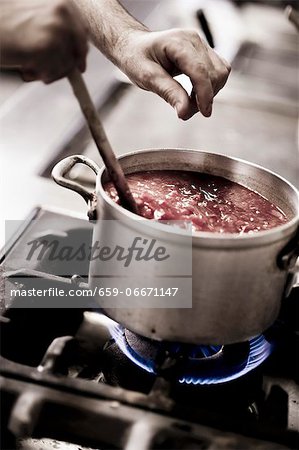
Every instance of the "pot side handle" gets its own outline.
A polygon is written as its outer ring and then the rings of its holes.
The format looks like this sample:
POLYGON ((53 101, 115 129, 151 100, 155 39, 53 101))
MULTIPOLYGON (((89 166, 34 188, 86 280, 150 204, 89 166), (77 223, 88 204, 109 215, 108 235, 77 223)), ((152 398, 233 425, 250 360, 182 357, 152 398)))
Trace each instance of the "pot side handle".
POLYGON ((280 269, 283 270, 292 270, 296 265, 297 260, 299 257, 299 226, 297 230, 293 237, 281 251, 278 256, 277 260, 277 264, 280 269))
POLYGON ((85 201, 89 206, 88 216, 90 220, 97 220, 96 206, 97 200, 96 194, 92 191, 90 191, 79 183, 68 178, 65 177, 75 165, 80 163, 85 165, 91 168, 96 176, 99 172, 99 166, 91 160, 82 155, 73 155, 66 158, 57 163, 54 167, 52 171, 52 177, 57 184, 66 188, 74 191, 81 195, 85 201))
POLYGON ((83 164, 91 168, 96 175, 99 173, 99 166, 90 159, 82 155, 73 155, 66 158, 57 163, 54 167, 52 171, 52 177, 57 184, 61 186, 74 191, 81 195, 87 204, 94 200, 94 193, 83 186, 77 182, 65 177, 76 164, 83 164))
POLYGON ((277 264, 280 269, 288 272, 288 275, 285 287, 284 296, 287 299, 294 291, 299 292, 299 226, 295 234, 288 244, 282 249, 278 256, 277 260, 277 264))

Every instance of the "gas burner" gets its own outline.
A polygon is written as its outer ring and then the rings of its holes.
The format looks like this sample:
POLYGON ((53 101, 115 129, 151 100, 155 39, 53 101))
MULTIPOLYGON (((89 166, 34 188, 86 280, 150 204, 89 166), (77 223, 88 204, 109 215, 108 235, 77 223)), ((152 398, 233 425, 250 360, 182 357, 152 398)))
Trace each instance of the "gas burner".
MULTIPOLYGON (((263 335, 245 343, 232 346, 196 346, 152 341, 132 333, 100 314, 79 308, 44 309, 41 296, 36 298, 36 308, 15 308, 15 302, 23 299, 9 296, 1 304, 3 317, 1 321, 1 438, 3 448, 16 448, 15 438, 11 432, 12 426, 15 434, 24 433, 51 437, 94 448, 211 448, 222 442, 229 446, 233 442, 236 448, 298 448, 298 364, 295 356, 298 351, 298 287, 283 303, 278 323, 263 335), (265 364, 261 364, 275 346, 275 350, 265 364)), ((53 276, 61 274, 61 267, 46 256, 41 259, 27 260, 24 243, 45 235, 52 235, 65 246, 72 246, 78 235, 87 243, 92 243, 92 224, 86 221, 37 208, 0 260, 0 270, 11 271, 25 270, 39 272, 42 282, 57 286, 57 279, 53 276)), ((76 272, 87 278, 89 267, 86 260, 75 266, 76 272)), ((69 286, 72 270, 63 284, 69 286)))
POLYGON ((193 345, 156 341, 138 335, 124 328, 118 324, 114 324, 110 330, 112 337, 121 351, 135 364, 146 372, 173 380, 182 384, 193 385, 209 385, 220 384, 232 381, 245 375, 257 368, 271 354, 273 347, 273 342, 262 335, 253 338, 246 342, 224 346, 216 345, 193 345))

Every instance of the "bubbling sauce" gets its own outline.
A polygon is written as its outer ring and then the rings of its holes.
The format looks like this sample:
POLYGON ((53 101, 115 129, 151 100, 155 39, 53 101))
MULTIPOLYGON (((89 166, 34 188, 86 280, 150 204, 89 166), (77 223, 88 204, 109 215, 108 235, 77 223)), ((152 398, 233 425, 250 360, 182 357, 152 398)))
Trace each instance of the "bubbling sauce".
MULTIPOLYGON (((136 172, 126 176, 130 188, 139 208, 140 215, 148 219, 153 219, 165 222, 177 220, 192 223, 192 231, 200 231, 226 233, 253 233, 270 229, 283 224, 288 220, 284 212, 265 198, 257 193, 236 183, 220 177, 194 172, 166 170, 136 172)), ((107 182, 104 187, 106 192, 115 202, 119 203, 119 199, 112 182, 107 182)))

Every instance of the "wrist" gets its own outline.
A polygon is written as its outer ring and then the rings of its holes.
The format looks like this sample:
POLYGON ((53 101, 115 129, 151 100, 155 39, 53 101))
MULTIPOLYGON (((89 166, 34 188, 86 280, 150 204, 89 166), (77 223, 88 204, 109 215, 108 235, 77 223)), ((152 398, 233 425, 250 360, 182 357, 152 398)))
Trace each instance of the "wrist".
POLYGON ((143 28, 131 28, 126 30, 119 34, 115 43, 112 50, 112 56, 116 65, 122 69, 132 57, 136 56, 138 48, 138 43, 151 32, 151 31, 142 25, 143 28))

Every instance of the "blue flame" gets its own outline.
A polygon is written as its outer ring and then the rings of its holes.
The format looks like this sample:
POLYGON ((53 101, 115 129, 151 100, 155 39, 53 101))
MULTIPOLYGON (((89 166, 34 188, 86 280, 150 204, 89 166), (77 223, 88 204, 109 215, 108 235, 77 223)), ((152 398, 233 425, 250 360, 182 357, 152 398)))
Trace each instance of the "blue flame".
POLYGON ((209 345, 201 345, 199 346, 194 346, 193 350, 191 351, 190 356, 192 358, 196 358, 200 357, 209 358, 215 355, 219 352, 220 352, 223 346, 219 345, 213 345, 215 346, 209 345))
POLYGON ((248 373, 259 366, 263 362, 266 360, 271 353, 273 348, 273 345, 265 339, 266 338, 262 335, 252 338, 249 342, 249 352, 246 364, 244 368, 238 367, 233 367, 230 373, 222 374, 217 374, 215 373, 213 377, 205 377, 201 378, 199 377, 185 376, 179 379, 179 382, 188 384, 197 385, 201 385, 216 384, 228 382, 239 378, 248 373))
MULTIPOLYGON (((267 359, 273 349, 273 344, 266 340, 263 334, 249 340, 249 349, 247 359, 240 361, 239 364, 224 364, 218 374, 216 369, 210 374, 201 377, 197 374, 192 376, 186 374, 180 377, 178 381, 182 384, 195 385, 207 385, 225 383, 241 377, 256 368, 267 359)), ((137 365, 149 373, 156 374, 156 368, 155 361, 150 359, 146 359, 134 351, 128 344, 124 335, 124 328, 115 322, 110 328, 111 337, 114 339, 118 346, 127 357, 137 365)), ((189 358, 196 358, 196 353, 201 353, 205 358, 209 358, 218 352, 218 354, 222 352, 222 346, 197 346, 189 358)))
POLYGON ((124 335, 124 331, 123 327, 116 323, 114 323, 110 328, 110 332, 112 337, 115 341, 124 354, 137 365, 143 369, 150 373, 155 373, 155 366, 154 361, 150 360, 146 360, 136 353, 126 342, 124 335))

